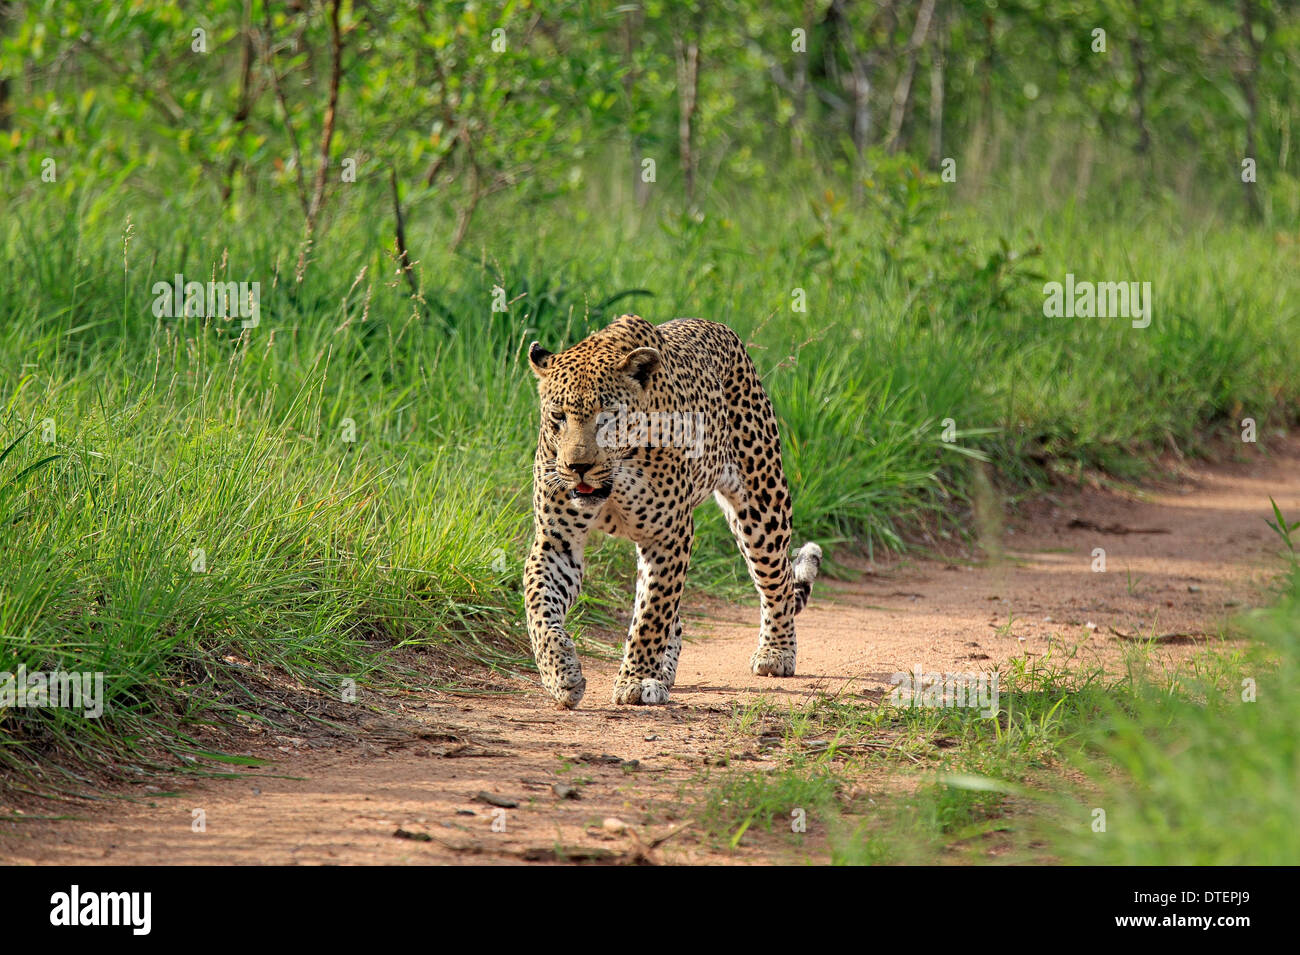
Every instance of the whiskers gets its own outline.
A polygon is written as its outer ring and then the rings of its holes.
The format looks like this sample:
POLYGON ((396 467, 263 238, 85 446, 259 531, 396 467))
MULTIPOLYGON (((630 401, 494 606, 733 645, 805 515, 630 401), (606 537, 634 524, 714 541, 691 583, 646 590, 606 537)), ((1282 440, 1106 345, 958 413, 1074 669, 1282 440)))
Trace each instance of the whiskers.
POLYGON ((549 491, 561 491, 567 487, 565 480, 560 476, 557 463, 553 461, 535 466, 535 479, 540 480, 544 488, 549 491))
MULTIPOLYGON (((557 461, 553 460, 534 466, 535 481, 539 481, 542 487, 548 491, 556 492, 569 490, 576 486, 580 480, 575 473, 559 466, 557 461)), ((638 469, 627 467, 625 458, 615 458, 602 462, 584 475, 580 482, 599 487, 612 487, 617 476, 627 471, 634 475, 638 475, 638 469)))

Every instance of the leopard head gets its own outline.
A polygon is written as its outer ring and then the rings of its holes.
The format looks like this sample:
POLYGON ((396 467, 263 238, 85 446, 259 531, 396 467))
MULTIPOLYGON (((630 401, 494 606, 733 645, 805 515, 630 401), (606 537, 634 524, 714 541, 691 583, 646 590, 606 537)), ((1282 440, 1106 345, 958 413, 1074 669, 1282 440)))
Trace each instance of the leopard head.
POLYGON ((662 364, 658 335, 647 321, 626 315, 607 328, 558 353, 551 353, 535 341, 529 346, 529 364, 538 381, 541 414, 539 448, 545 479, 553 486, 565 489, 573 499, 601 500, 609 496, 616 471, 631 449, 619 446, 619 415, 645 410, 662 364))

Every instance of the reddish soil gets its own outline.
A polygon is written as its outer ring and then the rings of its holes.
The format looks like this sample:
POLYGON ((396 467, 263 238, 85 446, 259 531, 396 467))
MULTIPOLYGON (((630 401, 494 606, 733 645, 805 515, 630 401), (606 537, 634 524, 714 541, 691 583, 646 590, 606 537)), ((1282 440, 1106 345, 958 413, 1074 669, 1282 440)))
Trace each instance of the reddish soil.
POLYGON ((12 863, 203 864, 295 863, 766 862, 819 855, 814 838, 803 849, 757 834, 731 851, 702 835, 689 810, 704 775, 726 761, 757 769, 772 766, 733 716, 736 706, 759 697, 796 704, 828 693, 876 698, 894 671, 968 672, 991 669, 1015 656, 1118 668, 1133 643, 1117 634, 1164 637, 1153 658, 1173 665, 1219 641, 1224 621, 1238 610, 1268 600, 1264 587, 1280 568, 1277 539, 1265 524, 1271 495, 1289 516, 1300 512, 1300 445, 1289 443, 1268 454, 1252 445, 1232 464, 1178 466, 1166 481, 1138 490, 1087 488, 1040 498, 1016 510, 987 543, 1002 555, 979 562, 916 558, 840 569, 845 579, 821 579, 799 623, 799 676, 782 680, 752 676, 746 667, 757 633, 756 607, 712 601, 692 606, 677 684, 665 708, 616 707, 608 703, 617 663, 590 658, 587 697, 576 712, 555 711, 535 681, 493 677, 497 691, 467 696, 433 692, 385 708, 352 743, 325 738, 249 736, 245 751, 275 761, 238 779, 172 778, 65 809, 73 818, 0 824, 0 860, 12 863), (1093 572, 1093 549, 1106 549, 1106 572, 1093 572), (192 831, 193 809, 205 811, 206 832, 192 831), (494 807, 479 794, 515 805, 494 807))

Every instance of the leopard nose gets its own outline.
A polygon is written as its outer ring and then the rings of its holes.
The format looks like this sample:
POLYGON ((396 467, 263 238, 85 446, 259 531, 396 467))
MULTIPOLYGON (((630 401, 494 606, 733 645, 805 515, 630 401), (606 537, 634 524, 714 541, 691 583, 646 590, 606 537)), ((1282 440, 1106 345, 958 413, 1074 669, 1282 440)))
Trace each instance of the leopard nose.
POLYGON ((592 467, 592 463, 575 463, 569 465, 570 469, 576 473, 579 479, 584 478, 588 470, 592 467))

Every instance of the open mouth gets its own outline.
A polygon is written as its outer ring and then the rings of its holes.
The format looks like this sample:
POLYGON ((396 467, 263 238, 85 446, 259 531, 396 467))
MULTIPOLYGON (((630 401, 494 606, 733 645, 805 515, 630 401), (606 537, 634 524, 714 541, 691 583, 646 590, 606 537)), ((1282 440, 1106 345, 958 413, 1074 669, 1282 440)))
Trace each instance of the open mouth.
POLYGON ((570 492, 571 499, 592 500, 603 500, 609 496, 611 489, 608 483, 600 488, 595 488, 585 483, 578 483, 570 492))

